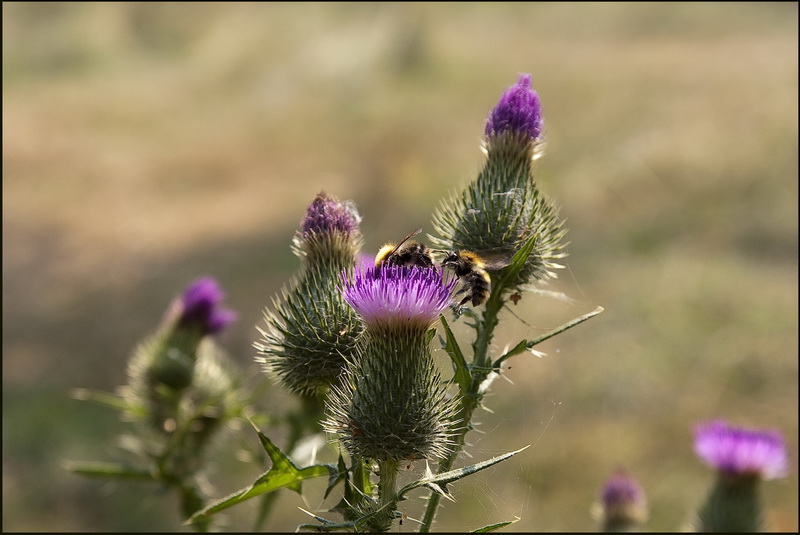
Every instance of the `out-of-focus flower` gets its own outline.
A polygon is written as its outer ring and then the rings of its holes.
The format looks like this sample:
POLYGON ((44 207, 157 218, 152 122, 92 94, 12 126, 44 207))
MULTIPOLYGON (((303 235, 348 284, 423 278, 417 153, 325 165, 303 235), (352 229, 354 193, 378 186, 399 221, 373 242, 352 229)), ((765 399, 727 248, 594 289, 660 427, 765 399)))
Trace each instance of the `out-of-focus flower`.
POLYGON ((203 408, 198 416, 207 419, 209 425, 196 423, 195 428, 212 428, 211 422, 222 406, 230 403, 227 398, 234 395, 232 365, 217 364, 227 359, 211 335, 218 333, 237 318, 237 313, 220 306, 225 294, 213 277, 201 277, 189 284, 178 298, 173 300, 158 330, 137 347, 128 364, 129 381, 124 394, 133 406, 141 406, 144 410, 139 416, 160 432, 168 434, 174 432, 174 423, 188 414, 188 408, 177 409, 179 404, 195 407, 192 400, 203 399, 196 405, 203 408), (211 369, 217 370, 210 381, 204 380, 211 369))
POLYGON ((633 531, 640 530, 647 518, 647 500, 644 492, 636 480, 621 470, 617 470, 614 474, 606 483, 601 492, 602 525, 605 532, 633 531))
POLYGON ((763 521, 763 509, 760 496, 760 481, 783 477, 787 470, 787 458, 783 438, 779 432, 772 430, 756 430, 733 426, 720 419, 695 426, 695 451, 705 462, 717 470, 717 478, 705 502, 699 510, 697 518, 697 530, 708 532, 753 532, 761 530, 763 521))
POLYGON ((221 308, 220 303, 223 299, 225 294, 220 288, 216 280, 211 277, 204 277, 196 280, 187 287, 180 299, 180 315, 178 321, 178 328, 197 328, 204 334, 214 334, 219 332, 237 318, 237 314, 231 310, 221 308))
POLYGON ((775 430, 754 430, 733 426, 720 420, 698 425, 695 429, 695 451, 706 463, 724 473, 731 475, 754 475, 765 480, 783 477, 787 470, 787 458, 784 442, 780 433, 775 430))

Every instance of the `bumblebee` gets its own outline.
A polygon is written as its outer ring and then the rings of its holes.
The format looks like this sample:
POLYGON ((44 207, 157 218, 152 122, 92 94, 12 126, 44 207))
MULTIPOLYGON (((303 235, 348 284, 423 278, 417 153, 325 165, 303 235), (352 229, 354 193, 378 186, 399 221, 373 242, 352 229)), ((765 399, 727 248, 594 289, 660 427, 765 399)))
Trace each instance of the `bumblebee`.
POLYGON ((432 268, 434 264, 428 249, 424 244, 414 241, 409 240, 423 231, 420 227, 395 244, 387 243, 380 249, 375 258, 375 266, 380 267, 384 265, 408 266, 407 267, 415 266, 427 268, 432 268))
POLYGON ((491 290, 491 279, 487 270, 501 269, 509 264, 508 260, 501 258, 485 259, 470 251, 456 250, 447 253, 441 263, 441 267, 451 268, 461 280, 464 286, 457 294, 467 293, 458 306, 462 306, 470 301, 473 307, 481 306, 488 298, 491 290))

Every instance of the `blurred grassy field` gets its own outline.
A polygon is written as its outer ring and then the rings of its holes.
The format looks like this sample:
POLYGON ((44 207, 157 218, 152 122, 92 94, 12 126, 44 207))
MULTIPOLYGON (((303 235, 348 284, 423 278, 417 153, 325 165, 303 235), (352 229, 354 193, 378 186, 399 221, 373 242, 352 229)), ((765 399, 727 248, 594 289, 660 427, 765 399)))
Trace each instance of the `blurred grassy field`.
MULTIPOLYGON (((590 508, 607 476, 620 464, 641 482, 650 499, 652 531, 674 530, 686 522, 712 482, 712 473, 692 454, 692 425, 715 416, 743 425, 779 428, 786 436, 792 462, 791 475, 764 486, 770 530, 798 530, 798 59, 797 4, 287 4, 3 3, 3 529, 7 531, 153 531, 178 529, 172 497, 146 486, 124 486, 79 478, 61 469, 63 459, 110 460, 113 436, 124 428, 109 411, 69 399, 72 386, 111 390, 125 381, 124 367, 133 345, 156 326, 170 299, 199 274, 217 276, 242 319, 220 339, 241 366, 257 375, 251 346, 263 308, 297 265, 288 245, 308 202, 321 189, 359 204, 368 252, 420 225, 430 231, 430 215, 440 198, 475 177, 483 158, 478 149, 486 114, 520 72, 530 72, 543 102, 548 146, 536 169, 543 190, 559 203, 570 230, 568 267, 552 287, 578 300, 574 306, 548 297, 526 296, 509 318, 496 337, 498 349, 602 305, 604 314, 544 345, 545 357, 520 356, 494 386, 468 452, 476 461, 532 443, 534 448, 454 486, 457 503, 444 504, 436 529, 464 530, 519 516, 515 531, 594 530, 590 508)), ((219 441, 212 483, 219 497, 251 482, 261 469, 231 459, 237 438, 219 441)), ((287 492, 267 529, 285 531, 308 519, 296 507, 320 508, 322 490, 310 484, 307 502, 287 492)), ((261 407, 277 411, 294 402, 274 386, 261 407)), ((249 529, 253 509, 244 505, 223 529, 249 529)), ((404 511, 419 516, 421 499, 411 500, 404 511)))

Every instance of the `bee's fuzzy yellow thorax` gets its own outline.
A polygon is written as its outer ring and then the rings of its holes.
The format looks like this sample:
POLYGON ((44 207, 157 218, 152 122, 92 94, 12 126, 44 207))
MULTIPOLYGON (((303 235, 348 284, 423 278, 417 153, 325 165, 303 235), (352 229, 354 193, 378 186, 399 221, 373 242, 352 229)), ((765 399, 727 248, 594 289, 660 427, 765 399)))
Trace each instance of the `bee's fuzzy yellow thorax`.
POLYGON ((460 251, 460 255, 469 260, 473 262, 477 267, 482 268, 485 266, 485 263, 481 257, 474 253, 469 251, 460 251))
POLYGON ((395 244, 387 243, 383 245, 376 255, 375 258, 375 265, 378 266, 383 262, 391 251, 395 249, 395 244))

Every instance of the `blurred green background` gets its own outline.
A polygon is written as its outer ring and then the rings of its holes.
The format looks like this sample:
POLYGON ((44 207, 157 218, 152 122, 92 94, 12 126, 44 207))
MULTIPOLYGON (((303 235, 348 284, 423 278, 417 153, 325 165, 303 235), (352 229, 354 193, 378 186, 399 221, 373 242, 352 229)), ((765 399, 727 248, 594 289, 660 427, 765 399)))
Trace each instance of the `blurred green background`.
MULTIPOLYGON (((487 113, 520 72, 530 72, 544 106, 547 150, 535 167, 541 188, 559 204, 570 228, 567 267, 550 289, 568 294, 576 303, 528 294, 507 318, 496 339, 497 347, 540 334, 601 304, 605 313, 541 346, 547 356, 520 355, 493 388, 467 450, 473 462, 533 443, 523 454, 454 485, 455 503, 444 503, 436 529, 464 530, 519 516, 515 531, 594 530, 590 509, 605 479, 620 465, 641 482, 650 500, 652 530, 673 530, 685 525, 714 478, 692 452, 692 426, 718 416, 741 425, 778 428, 785 434, 792 464, 790 476, 764 485, 769 529, 798 530, 798 91, 797 5, 793 3, 531 4, 327 4, 3 3, 3 529, 7 531, 182 530, 172 496, 146 484, 123 485, 78 477, 62 469, 63 460, 112 460, 116 434, 127 429, 111 410, 69 398, 72 386, 110 391, 125 382, 125 364, 135 343, 155 328, 169 302, 197 275, 217 276, 241 319, 219 340, 247 372, 257 376, 252 346, 263 308, 298 265, 288 245, 308 202, 321 189, 360 206, 368 253, 421 225, 430 232, 430 214, 441 198, 475 177, 483 162, 479 146, 487 113)), ((240 437, 231 431, 216 443, 209 482, 218 498, 250 483, 264 468, 234 460, 240 437)), ((305 499, 285 491, 266 529, 288 531, 308 519, 297 507, 324 511, 321 487, 311 484, 305 499)), ((254 508, 248 503, 230 511, 222 530, 250 529, 254 508)), ((278 413, 295 402, 273 385, 259 406, 278 413)), ((423 493, 402 505, 409 517, 420 516, 423 493)))

